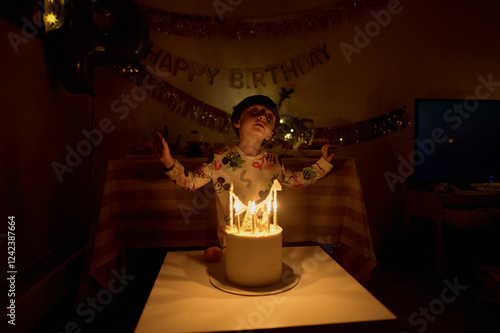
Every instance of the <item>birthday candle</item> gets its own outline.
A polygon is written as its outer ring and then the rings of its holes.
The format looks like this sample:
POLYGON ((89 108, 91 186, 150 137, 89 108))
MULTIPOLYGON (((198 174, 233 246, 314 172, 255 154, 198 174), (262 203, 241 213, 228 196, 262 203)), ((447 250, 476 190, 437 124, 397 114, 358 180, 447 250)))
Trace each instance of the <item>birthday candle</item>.
POLYGON ((251 221, 252 223, 252 232, 255 233, 255 202, 251 201, 253 202, 250 202, 251 221))
POLYGON ((270 224, 271 208, 271 201, 267 201, 267 228, 269 233, 270 231, 270 224))
POLYGON ((239 232, 241 225, 240 227, 240 223, 239 214, 240 204, 238 200, 235 200, 235 219, 236 223, 235 224, 237 225, 238 231, 239 232))
POLYGON ((230 214, 230 226, 232 230, 233 224, 233 190, 233 184, 231 184, 230 191, 229 202, 230 206, 229 210, 230 214))
POLYGON ((274 194, 273 210, 274 209, 273 223, 276 229, 277 227, 277 196, 277 192, 275 189, 274 194))

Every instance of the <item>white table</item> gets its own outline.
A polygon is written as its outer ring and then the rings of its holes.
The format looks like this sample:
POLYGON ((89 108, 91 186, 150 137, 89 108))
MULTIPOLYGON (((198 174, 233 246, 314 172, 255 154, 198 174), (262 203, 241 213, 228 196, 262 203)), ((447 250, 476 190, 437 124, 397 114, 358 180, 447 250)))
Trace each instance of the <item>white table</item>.
POLYGON ((359 323, 374 325, 382 323, 390 325, 396 318, 393 314, 318 246, 283 247, 283 261, 301 277, 297 286, 283 293, 264 296, 240 296, 227 293, 216 288, 211 284, 208 271, 222 267, 220 263, 210 263, 203 260, 203 251, 168 252, 136 328, 136 333, 165 332, 198 332, 247 331, 263 329, 284 328, 286 332, 307 327, 308 332, 331 325, 338 327, 359 323))

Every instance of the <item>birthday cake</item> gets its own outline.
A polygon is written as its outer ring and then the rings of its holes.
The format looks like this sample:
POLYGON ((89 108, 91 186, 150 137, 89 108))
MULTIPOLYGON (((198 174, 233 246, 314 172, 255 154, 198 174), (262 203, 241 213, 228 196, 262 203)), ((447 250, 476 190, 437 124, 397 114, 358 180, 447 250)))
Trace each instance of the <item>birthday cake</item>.
POLYGON ((230 224, 225 231, 226 253, 226 277, 233 284, 246 287, 260 287, 272 285, 280 281, 282 273, 282 229, 277 223, 277 201, 276 192, 281 190, 281 185, 275 180, 268 196, 265 200, 257 204, 251 201, 244 205, 234 193, 231 186, 230 199, 230 224))
POLYGON ((228 280, 233 283, 241 286, 250 287, 260 287, 274 284, 280 281, 282 272, 282 228, 271 226, 270 231, 263 233, 242 232, 226 230, 226 275, 228 280))

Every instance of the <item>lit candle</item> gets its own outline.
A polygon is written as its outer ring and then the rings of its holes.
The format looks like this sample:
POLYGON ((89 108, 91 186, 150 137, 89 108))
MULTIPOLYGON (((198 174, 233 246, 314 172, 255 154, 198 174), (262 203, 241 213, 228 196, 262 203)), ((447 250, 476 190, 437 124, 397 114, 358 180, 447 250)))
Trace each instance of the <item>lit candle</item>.
POLYGON ((269 233, 270 231, 270 226, 271 222, 270 224, 271 208, 271 201, 267 201, 267 228, 269 233))
POLYGON ((274 210, 273 223, 276 229, 278 225, 277 222, 277 192, 275 189, 274 193, 273 208, 274 210))
POLYGON ((238 200, 235 200, 235 220, 237 227, 239 233, 240 227, 240 221, 239 216, 240 204, 238 200))
POLYGON ((233 225, 233 191, 233 186, 231 183, 229 199, 230 208, 229 206, 230 220, 230 227, 232 231, 233 225))
POLYGON ((252 232, 255 234, 255 202, 251 201, 249 205, 250 206, 250 210, 252 223, 252 232))

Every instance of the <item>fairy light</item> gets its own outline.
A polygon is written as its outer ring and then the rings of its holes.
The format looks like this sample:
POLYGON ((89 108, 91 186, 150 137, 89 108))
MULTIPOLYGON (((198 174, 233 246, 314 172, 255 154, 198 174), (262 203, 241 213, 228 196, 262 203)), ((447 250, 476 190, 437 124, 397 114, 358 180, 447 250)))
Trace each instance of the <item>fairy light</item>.
POLYGON ((45 22, 51 25, 56 25, 56 24, 58 21, 57 16, 53 13, 47 13, 46 15, 45 13, 44 20, 45 22))

